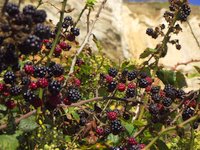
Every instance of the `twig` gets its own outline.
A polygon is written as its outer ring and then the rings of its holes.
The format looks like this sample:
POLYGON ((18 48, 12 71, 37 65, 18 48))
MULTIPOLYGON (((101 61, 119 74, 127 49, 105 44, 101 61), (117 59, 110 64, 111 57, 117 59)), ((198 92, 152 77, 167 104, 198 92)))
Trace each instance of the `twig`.
POLYGON ((79 15, 77 20, 74 24, 74 27, 76 27, 76 26, 80 20, 83 14, 87 8, 87 4, 86 4, 79 15))
POLYGON ((195 35, 190 23, 189 22, 188 20, 187 23, 189 27, 194 38, 200 50, 200 44, 196 36, 195 35))
POLYGON ((74 68, 76 63, 77 57, 82 51, 85 46, 88 42, 90 36, 94 27, 94 26, 96 23, 102 10, 104 6, 107 1, 108 0, 104 0, 101 4, 99 9, 95 17, 95 19, 92 24, 90 29, 85 38, 82 44, 81 45, 81 46, 78 50, 73 59, 72 62, 69 73, 67 74, 69 75, 73 73, 74 72, 74 68))
MULTIPOLYGON (((36 113, 36 110, 34 110, 30 112, 24 115, 23 115, 20 117, 16 119, 15 120, 15 124, 17 124, 22 120, 31 116, 36 113)), ((2 125, 0 126, 0 130, 2 130, 6 128, 7 128, 7 124, 2 125)))
POLYGON ((145 131, 149 126, 150 125, 145 125, 147 126, 142 127, 139 131, 134 134, 134 136, 135 138, 145 131))
POLYGON ((90 28, 90 17, 91 9, 88 9, 87 20, 87 34, 89 32, 90 28))
POLYGON ((200 62, 200 59, 194 59, 190 60, 186 62, 177 63, 174 67, 170 68, 175 71, 176 71, 179 66, 182 65, 187 65, 191 63, 200 62))

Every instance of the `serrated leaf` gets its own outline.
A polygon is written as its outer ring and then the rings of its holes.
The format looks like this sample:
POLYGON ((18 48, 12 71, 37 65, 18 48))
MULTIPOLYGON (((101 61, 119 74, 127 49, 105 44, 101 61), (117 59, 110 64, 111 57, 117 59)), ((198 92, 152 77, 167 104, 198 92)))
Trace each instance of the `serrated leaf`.
POLYGON ((107 138, 109 142, 116 144, 119 142, 119 136, 117 135, 109 134, 107 138))
POLYGON ((6 106, 0 104, 0 110, 2 111, 6 111, 6 106))
POLYGON ((79 115, 76 111, 72 111, 71 113, 73 117, 76 121, 79 121, 80 119, 79 115))
POLYGON ((122 69, 126 68, 129 64, 131 62, 127 61, 124 61, 122 64, 122 68, 121 66, 122 69))
POLYGON ((128 123, 124 121, 122 121, 122 124, 125 128, 129 134, 131 136, 133 133, 134 129, 135 129, 133 124, 132 123, 128 123))
POLYGON ((141 127, 146 125, 146 122, 145 122, 141 120, 135 120, 133 123, 134 126, 141 127))
POLYGON ((165 84, 168 84, 175 85, 176 75, 177 74, 173 71, 169 70, 158 70, 156 73, 158 78, 165 84))
POLYGON ((37 128, 38 126, 38 125, 35 120, 35 117, 33 116, 31 116, 27 118, 20 121, 19 125, 19 129, 23 131, 28 132, 33 130, 37 128))
POLYGON ((165 150, 169 150, 169 149, 165 143, 166 142, 164 142, 161 140, 157 140, 156 144, 159 150, 160 149, 165 150))
POLYGON ((146 48, 142 54, 140 54, 140 58, 145 58, 149 56, 151 54, 157 51, 155 49, 147 48, 147 50, 146 48))
POLYGON ((176 74, 176 81, 178 88, 181 88, 187 86, 186 78, 185 77, 182 73, 178 71, 176 74))
POLYGON ((197 70, 198 73, 200 73, 200 67, 196 66, 193 67, 197 70))
POLYGON ((18 148, 19 144, 18 139, 17 141, 17 136, 18 136, 23 132, 17 132, 16 134, 12 135, 7 135, 3 134, 5 135, 0 135, 0 150, 16 150, 18 148))

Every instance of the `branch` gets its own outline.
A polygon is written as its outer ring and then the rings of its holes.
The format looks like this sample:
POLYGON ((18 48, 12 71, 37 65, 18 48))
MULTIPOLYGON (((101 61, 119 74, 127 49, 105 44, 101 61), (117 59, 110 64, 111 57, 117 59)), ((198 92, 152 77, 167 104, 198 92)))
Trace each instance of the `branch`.
POLYGON ((90 36, 94 27, 94 26, 96 23, 102 10, 104 6, 107 1, 108 0, 104 0, 101 4, 97 13, 95 17, 95 19, 92 24, 90 29, 85 38, 82 44, 81 45, 81 46, 78 50, 73 59, 72 62, 69 73, 67 74, 69 75, 73 73, 74 71, 74 69, 78 55, 80 54, 85 46, 88 42, 90 36))
MULTIPOLYGON (((24 115, 23 115, 20 117, 16 119, 15 120, 15 124, 18 124, 20 121, 33 115, 36 113, 36 110, 34 110, 30 112, 24 115)), ((7 128, 7 124, 2 125, 0 126, 0 130, 2 130, 6 128, 7 128)))
POLYGON ((182 65, 187 65, 191 63, 200 62, 200 59, 192 59, 186 62, 177 63, 173 68, 172 66, 172 70, 176 71, 179 66, 182 65))

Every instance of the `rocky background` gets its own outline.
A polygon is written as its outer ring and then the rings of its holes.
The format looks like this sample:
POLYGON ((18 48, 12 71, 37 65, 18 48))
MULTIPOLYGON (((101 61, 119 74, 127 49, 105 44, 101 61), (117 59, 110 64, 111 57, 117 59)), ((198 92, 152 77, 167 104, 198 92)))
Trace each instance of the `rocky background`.
MULTIPOLYGON (((155 27, 162 23, 166 23, 165 22, 162 16, 164 12, 168 7, 168 3, 162 3, 158 2, 150 3, 142 2, 144 3, 137 3, 120 0, 108 0, 106 6, 102 12, 93 32, 93 33, 101 42, 105 53, 112 59, 116 62, 120 62, 126 59, 135 61, 139 62, 144 61, 139 59, 139 55, 143 52, 146 47, 154 48, 157 43, 161 41, 161 39, 155 40, 145 34, 147 27, 155 27)), ((200 7, 196 6, 192 6, 192 14, 189 19, 189 23, 193 29, 194 35, 192 32, 187 23, 182 24, 183 31, 176 37, 174 36, 171 38, 178 38, 183 48, 179 51, 174 47, 170 45, 167 56, 160 61, 160 65, 163 65, 169 69, 179 62, 186 62, 192 59, 200 59, 200 48, 197 43, 200 42, 200 7), (195 40, 194 36, 198 39, 195 40)), ((45 4, 40 7, 44 9, 48 12, 48 18, 52 20, 55 23, 59 20, 59 12, 57 8, 60 8, 61 4, 61 0, 44 0, 45 4)), ((68 0, 68 9, 74 9, 70 14, 76 19, 84 6, 85 0, 68 0)), ((86 20, 87 10, 77 26, 81 28, 81 35, 79 38, 80 43, 86 34, 86 20)), ((194 77, 188 80, 188 90, 195 89, 199 87, 199 81, 198 77, 194 77)), ((193 65, 200 66, 200 63, 196 63, 185 66, 181 66, 177 68, 187 73, 195 73, 193 65)), ((91 14, 91 23, 94 18, 97 9, 101 1, 102 0, 97 0, 98 2, 95 10, 91 14)), ((37 0, 30 1, 37 6, 37 0)), ((93 49, 97 49, 96 48, 91 38, 93 49)), ((28 0, 24 3, 28 3, 28 0)))

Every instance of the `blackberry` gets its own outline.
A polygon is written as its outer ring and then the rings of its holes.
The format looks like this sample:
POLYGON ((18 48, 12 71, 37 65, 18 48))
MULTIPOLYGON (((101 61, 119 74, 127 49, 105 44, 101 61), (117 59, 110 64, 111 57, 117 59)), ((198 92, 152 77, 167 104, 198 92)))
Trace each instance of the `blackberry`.
POLYGON ((29 90, 27 90, 27 91, 23 93, 23 98, 24 98, 26 102, 30 102, 31 104, 35 99, 36 101, 37 97, 33 91, 29 90))
POLYGON ((71 21, 65 20, 62 24, 63 29, 64 28, 68 28, 68 27, 73 25, 73 22, 71 21))
POLYGON ((159 108, 158 110, 157 104, 155 104, 151 103, 149 106, 149 111, 152 115, 156 115, 159 114, 159 108))
POLYGON ((199 125, 199 122, 197 121, 196 120, 193 124, 193 129, 197 129, 199 125))
POLYGON ((48 48, 50 50, 52 47, 52 43, 51 42, 47 42, 45 45, 47 50, 48 48))
POLYGON ((72 17, 70 16, 66 16, 64 19, 64 21, 72 21, 72 17))
POLYGON ((61 76, 64 72, 64 71, 63 67, 59 64, 55 64, 54 66, 53 64, 52 71, 53 75, 56 77, 57 77, 61 76))
POLYGON ((166 96, 172 98, 170 99, 175 99, 176 97, 176 90, 173 86, 168 84, 168 85, 165 86, 164 91, 166 96))
POLYGON ((176 98, 183 99, 184 99, 185 95, 185 92, 182 90, 180 89, 176 91, 176 98))
POLYGON ((113 111, 109 111, 108 113, 107 111, 107 118, 112 121, 117 119, 117 112, 113 111))
POLYGON ((161 98, 159 94, 154 94, 151 96, 152 100, 156 103, 159 103, 161 100, 161 98))
POLYGON ((51 33, 49 26, 46 26, 42 24, 37 24, 34 31, 35 32, 33 33, 41 39, 46 39, 50 38, 50 31, 51 33))
POLYGON ((191 11, 191 9, 188 4, 183 4, 180 11, 178 18, 178 19, 182 21, 186 21, 188 16, 190 15, 191 11))
POLYGON ((127 76, 129 81, 131 81, 135 79, 136 77, 137 79, 137 72, 135 71, 130 71, 132 72, 128 72, 127 76))
POLYGON ((33 16, 33 21, 36 23, 43 23, 46 19, 47 15, 45 11, 43 10, 36 10, 33 15, 32 18, 33 16))
POLYGON ((14 73, 11 71, 7 71, 4 75, 4 82, 7 84, 13 84, 14 83, 16 78, 14 73))
POLYGON ((68 100, 73 103, 78 101, 81 97, 79 90, 75 88, 69 88, 67 91, 66 95, 68 100))
POLYGON ((14 96, 20 95, 22 90, 21 87, 17 86, 14 86, 10 88, 10 93, 13 97, 14 96))
POLYGON ((74 36, 79 36, 80 34, 80 29, 78 28, 71 28, 71 31, 74 36))
POLYGON ((8 13, 9 16, 13 16, 19 13, 19 8, 16 4, 10 3, 8 3, 5 8, 5 12, 8 13))
POLYGON ((123 113, 123 117, 125 120, 129 120, 130 119, 130 115, 127 113, 123 113))
POLYGON ((48 80, 45 78, 40 78, 39 80, 38 78, 37 85, 38 87, 43 88, 47 87, 48 85, 48 80))
POLYGON ((42 66, 34 66, 34 77, 36 77, 37 79, 37 77, 41 78, 45 77, 47 71, 46 67, 42 66))
POLYGON ((138 80, 139 86, 141 88, 145 88, 149 85, 147 80, 143 78, 138 80))
POLYGON ((189 107, 185 109, 182 114, 182 118, 184 121, 190 118, 194 113, 194 109, 189 107))
POLYGON ((54 81, 51 82, 48 87, 49 92, 53 95, 58 95, 61 89, 61 86, 60 82, 54 80, 54 81))
POLYGON ((154 32, 155 31, 151 28, 147 28, 146 33, 147 35, 152 36, 154 32))
POLYGON ((109 68, 108 73, 110 76, 115 77, 117 76, 118 72, 119 71, 115 68, 109 68))
POLYGON ((109 135, 111 132, 110 128, 109 127, 105 127, 104 133, 105 135, 109 135))
POLYGON ((118 84, 114 81, 113 81, 109 83, 108 84, 107 88, 108 92, 112 92, 116 89, 117 85, 118 84))
POLYGON ((165 107, 169 107, 172 103, 174 101, 172 99, 168 97, 164 97, 162 101, 162 103, 165 107))
POLYGON ((29 77, 25 76, 21 78, 21 84, 24 85, 28 85, 31 81, 29 77))
POLYGON ((146 78, 147 77, 147 73, 145 72, 140 72, 139 76, 140 74, 140 78, 146 78))
POLYGON ((23 14, 26 15, 31 15, 31 16, 35 13, 36 9, 37 8, 32 5, 26 5, 23 9, 23 14))
POLYGON ((20 50, 22 54, 31 54, 31 53, 35 54, 39 51, 40 51, 42 44, 42 42, 39 37, 38 37, 34 35, 29 35, 19 46, 19 50, 20 50))
POLYGON ((134 88, 128 88, 126 91, 126 98, 133 98, 135 96, 136 92, 134 88))
POLYGON ((154 94, 159 93, 160 89, 160 87, 158 86, 152 86, 151 89, 151 93, 154 94))
POLYGON ((110 125, 111 129, 111 132, 115 135, 119 134, 122 130, 123 128, 121 124, 120 120, 115 120, 111 122, 111 127, 110 125))
POLYGON ((126 69, 125 68, 122 72, 122 77, 125 78, 126 78, 126 77, 128 74, 128 70, 126 69))
POLYGON ((8 109, 12 109, 15 108, 17 104, 12 100, 8 100, 8 102, 7 100, 5 104, 8 109))
POLYGON ((84 126, 85 126, 86 122, 87 124, 87 119, 85 117, 81 117, 80 120, 79 125, 84 126))

